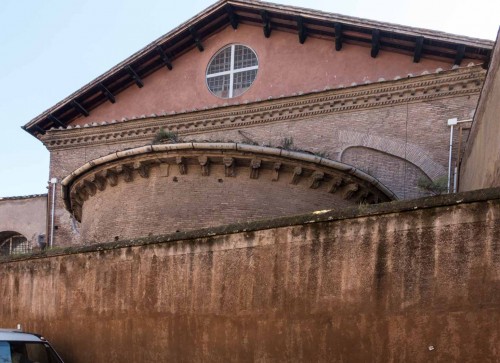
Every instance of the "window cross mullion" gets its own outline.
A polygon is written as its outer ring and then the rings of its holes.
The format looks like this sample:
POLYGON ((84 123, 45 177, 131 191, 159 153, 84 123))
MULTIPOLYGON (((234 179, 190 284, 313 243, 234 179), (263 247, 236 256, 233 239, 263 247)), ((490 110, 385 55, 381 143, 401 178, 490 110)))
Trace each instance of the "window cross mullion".
POLYGON ((231 71, 224 71, 220 72, 211 74, 207 74, 206 78, 211 78, 219 76, 227 75, 231 73, 231 71))
POLYGON ((234 62, 235 48, 235 44, 231 45, 231 56, 230 69, 229 94, 229 98, 231 98, 233 97, 234 69, 234 62))

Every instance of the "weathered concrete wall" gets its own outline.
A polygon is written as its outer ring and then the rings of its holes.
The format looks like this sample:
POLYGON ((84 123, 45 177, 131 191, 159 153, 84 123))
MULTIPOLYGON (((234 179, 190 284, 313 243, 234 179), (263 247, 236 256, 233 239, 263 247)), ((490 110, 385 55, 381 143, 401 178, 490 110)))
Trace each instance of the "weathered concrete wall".
POLYGON ((0 233, 9 231, 13 232, 17 232, 23 235, 31 243, 32 247, 37 246, 38 236, 46 233, 47 203, 47 195, 35 195, 37 196, 23 197, 0 198, 0 233))
POLYGON ((194 362, 199 361, 320 362, 493 362, 499 358, 500 280, 500 189, 405 202, 390 203, 356 209, 255 223, 114 244, 54 251, 24 259, 20 258, 0 261, 0 322, 8 327, 21 322, 27 329, 42 332, 51 340, 69 362, 194 362))
POLYGON ((488 72, 480 97, 478 106, 475 115, 472 129, 468 139, 467 148, 462 162, 460 180, 460 190, 463 191, 494 187, 500 186, 500 73, 499 69, 500 65, 500 29, 499 31, 490 66, 488 72))

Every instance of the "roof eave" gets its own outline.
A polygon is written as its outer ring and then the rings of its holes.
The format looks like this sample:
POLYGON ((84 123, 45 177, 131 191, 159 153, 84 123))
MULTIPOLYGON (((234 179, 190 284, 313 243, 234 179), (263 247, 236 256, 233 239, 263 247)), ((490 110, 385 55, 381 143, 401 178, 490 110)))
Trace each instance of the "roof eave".
MULTIPOLYGON (((381 31, 414 37, 422 37, 436 41, 483 49, 490 51, 493 47, 494 41, 472 38, 434 31, 363 19, 296 7, 273 4, 265 2, 250 0, 220 0, 214 4, 143 48, 67 97, 28 122, 22 129, 35 136, 42 130, 46 130, 54 126, 44 126, 43 122, 64 107, 66 107, 72 102, 90 92, 99 85, 114 77, 118 77, 125 67, 135 63, 154 51, 159 46, 165 45, 185 33, 190 27, 198 27, 206 19, 221 11, 228 4, 237 8, 243 8, 247 10, 263 10, 277 14, 286 14, 292 16, 300 16, 307 20, 314 20, 332 23, 340 23, 345 25, 367 30, 377 29, 381 31)), ((195 47, 194 43, 185 49, 190 49, 195 47)), ((128 83, 124 88, 130 87, 128 83)), ((68 120, 66 124, 72 121, 68 120)))

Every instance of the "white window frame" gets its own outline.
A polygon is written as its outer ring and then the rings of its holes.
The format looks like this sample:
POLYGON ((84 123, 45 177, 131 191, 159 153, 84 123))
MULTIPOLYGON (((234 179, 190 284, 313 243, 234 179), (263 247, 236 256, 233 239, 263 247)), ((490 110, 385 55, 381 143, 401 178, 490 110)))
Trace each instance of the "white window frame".
POLYGON ((208 86, 208 79, 214 77, 228 75, 230 76, 229 85, 229 96, 226 98, 233 98, 234 74, 237 73, 253 70, 258 70, 259 66, 259 60, 255 51, 251 48, 245 45, 241 44, 231 44, 231 49, 230 68, 229 70, 211 74, 208 74, 208 69, 212 63, 213 59, 219 55, 221 51, 222 51, 227 47, 224 47, 214 55, 211 59, 208 66, 206 74, 206 79, 207 87, 211 93, 215 95, 208 86), (249 49, 254 53, 257 58, 257 65, 249 67, 241 68, 234 70, 234 63, 235 49, 236 45, 240 45, 245 47, 249 49))

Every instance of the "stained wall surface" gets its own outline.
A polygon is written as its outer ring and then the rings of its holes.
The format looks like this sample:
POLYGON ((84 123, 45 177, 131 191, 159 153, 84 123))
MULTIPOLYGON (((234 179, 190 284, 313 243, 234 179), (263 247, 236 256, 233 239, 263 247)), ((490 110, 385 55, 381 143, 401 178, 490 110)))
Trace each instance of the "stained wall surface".
POLYGON ((328 213, 180 234, 160 239, 150 238, 129 243, 55 251, 50 255, 39 255, 32 258, 0 261, 0 322, 9 327, 21 322, 26 329, 40 332, 49 338, 68 362, 145 362, 149 361, 194 362, 208 361, 307 362, 490 362, 498 360, 500 279, 500 248, 498 238, 500 231, 500 190, 393 203, 328 213))
POLYGON ((465 191, 500 186, 500 75, 500 32, 499 30, 491 62, 475 115, 473 125, 464 156, 461 167, 460 184, 460 190, 465 191))

